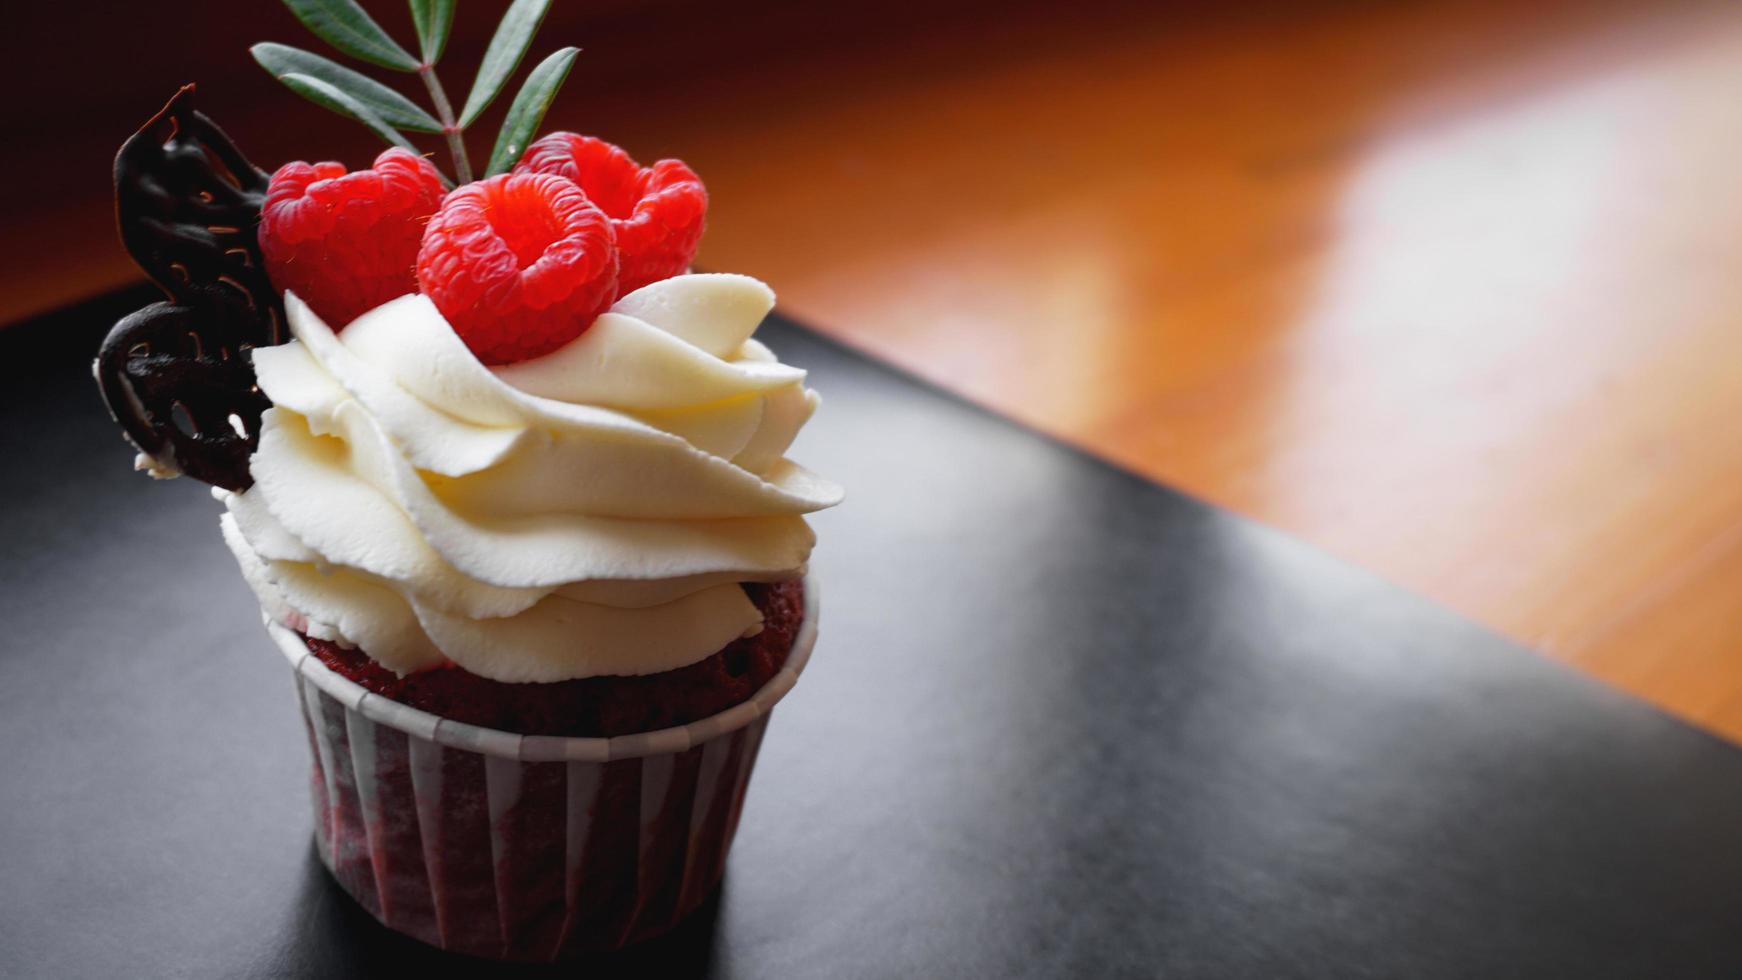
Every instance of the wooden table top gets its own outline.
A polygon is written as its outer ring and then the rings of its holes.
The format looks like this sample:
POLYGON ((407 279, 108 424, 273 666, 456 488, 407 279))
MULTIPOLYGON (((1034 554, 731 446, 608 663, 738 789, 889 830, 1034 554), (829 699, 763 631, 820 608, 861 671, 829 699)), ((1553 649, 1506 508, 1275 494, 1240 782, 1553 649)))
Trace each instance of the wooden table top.
POLYGON ((900 74, 855 62, 793 122, 754 108, 738 131, 703 141, 720 206, 707 260, 769 277, 789 310, 892 362, 1144 474, 1282 527, 1721 732, 1742 736, 1742 406, 1742 107, 1742 10, 1679 4, 1371 5, 1296 22, 1088 27, 1070 36, 1016 33, 971 64, 930 63, 900 74))
MULTIPOLYGON (((770 280, 788 311, 864 350, 1131 469, 1288 530, 1715 730, 1742 737, 1742 460, 1742 229, 1742 8, 1709 2, 1283 4, 1214 15, 1137 6, 900 9, 881 22, 786 9, 700 24, 669 35, 697 71, 654 74, 626 46, 672 28, 666 14, 623 12, 583 24, 589 46, 551 123, 606 134, 644 157, 681 153, 706 177, 715 203, 702 263, 770 280)), ((13 318, 132 278, 124 254, 107 244, 101 176, 80 171, 54 192, 8 206, 9 248, 0 279, 0 318, 13 318)), ((269 87, 220 23, 222 57, 196 49, 134 90, 90 95, 143 120, 181 77, 213 78, 218 117, 258 161, 373 152, 360 138, 269 87)), ((101 155, 120 131, 68 132, 53 153, 101 155)), ((8 148, 34 172, 50 167, 47 148, 8 148)), ((285 16, 261 36, 295 41, 297 29, 285 16)))

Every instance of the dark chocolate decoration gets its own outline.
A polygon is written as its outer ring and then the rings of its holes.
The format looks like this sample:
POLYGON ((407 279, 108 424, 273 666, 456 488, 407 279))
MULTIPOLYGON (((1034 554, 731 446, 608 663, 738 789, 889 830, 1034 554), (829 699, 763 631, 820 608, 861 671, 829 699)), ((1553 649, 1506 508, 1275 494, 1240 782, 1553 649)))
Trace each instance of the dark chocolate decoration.
POLYGON ((119 150, 114 168, 117 217, 122 242, 142 269, 168 296, 169 302, 154 303, 120 320, 104 340, 95 365, 96 379, 112 415, 140 451, 201 481, 240 492, 252 484, 247 461, 258 441, 262 413, 270 404, 258 388, 247 350, 282 343, 286 338, 282 301, 270 283, 257 240, 257 226, 268 180, 211 120, 192 108, 194 85, 186 85, 119 150))

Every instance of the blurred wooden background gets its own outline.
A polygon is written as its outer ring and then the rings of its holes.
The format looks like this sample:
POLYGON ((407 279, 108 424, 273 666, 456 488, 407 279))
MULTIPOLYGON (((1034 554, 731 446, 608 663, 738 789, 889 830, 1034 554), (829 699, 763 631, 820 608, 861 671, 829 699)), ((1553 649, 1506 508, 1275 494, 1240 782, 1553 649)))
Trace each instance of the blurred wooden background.
MULTIPOLYGON (((1127 467, 1282 527, 1715 730, 1742 738, 1742 194, 1742 5, 1685 1, 1261 3, 1209 14, 1195 5, 913 3, 704 5, 558 1, 534 55, 571 42, 585 49, 548 125, 598 133, 646 160, 681 154, 707 179, 715 204, 702 264, 768 278, 790 313, 878 356, 1127 467)), ((34 4, 13 12, 0 77, 7 85, 7 188, 0 209, 0 321, 10 321, 134 280, 109 218, 108 162, 116 145, 184 80, 199 81, 208 111, 266 168, 295 157, 362 163, 376 150, 366 133, 280 91, 245 55, 253 40, 315 44, 276 3, 166 2, 146 5, 34 4)), ((445 82, 463 93, 500 3, 462 2, 445 82)), ((377 19, 410 43, 403 5, 375 0, 377 19)), ((501 103, 474 140, 474 157, 487 151, 501 103)))

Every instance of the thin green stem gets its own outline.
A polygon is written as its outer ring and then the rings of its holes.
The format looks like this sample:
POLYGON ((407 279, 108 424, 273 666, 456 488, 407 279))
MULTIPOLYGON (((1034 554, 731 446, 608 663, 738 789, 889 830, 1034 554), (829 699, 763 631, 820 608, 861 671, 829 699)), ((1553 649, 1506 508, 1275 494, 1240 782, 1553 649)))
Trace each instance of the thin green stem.
POLYGON ((416 72, 423 81, 430 95, 453 159, 458 184, 466 184, 474 179, 464 143, 462 131, 457 124, 450 102, 434 71, 433 65, 423 63, 416 72))

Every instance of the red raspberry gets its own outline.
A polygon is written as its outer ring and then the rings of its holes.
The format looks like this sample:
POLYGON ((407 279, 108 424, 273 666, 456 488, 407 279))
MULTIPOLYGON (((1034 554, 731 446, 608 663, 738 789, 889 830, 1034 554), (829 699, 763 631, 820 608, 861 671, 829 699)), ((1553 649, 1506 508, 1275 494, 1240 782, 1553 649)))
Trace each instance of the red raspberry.
POLYGON ((470 348, 485 363, 500 364, 547 354, 581 334, 614 301, 619 266, 610 220, 573 182, 559 176, 504 174, 461 187, 449 194, 428 224, 416 262, 418 283, 470 348))
POLYGON ((555 174, 573 180, 613 221, 620 258, 619 297, 647 283, 685 273, 693 259, 703 232, 708 199, 704 186, 697 175, 680 160, 666 159, 643 169, 619 147, 595 138, 559 131, 532 143, 513 172, 555 174))
POLYGON ((397 147, 381 152, 370 169, 347 174, 342 164, 294 162, 283 165, 272 176, 262 210, 258 239, 274 287, 294 291, 328 324, 338 330, 360 314, 398 296, 417 291, 414 265, 426 222, 442 199, 441 177, 428 160, 397 147))

